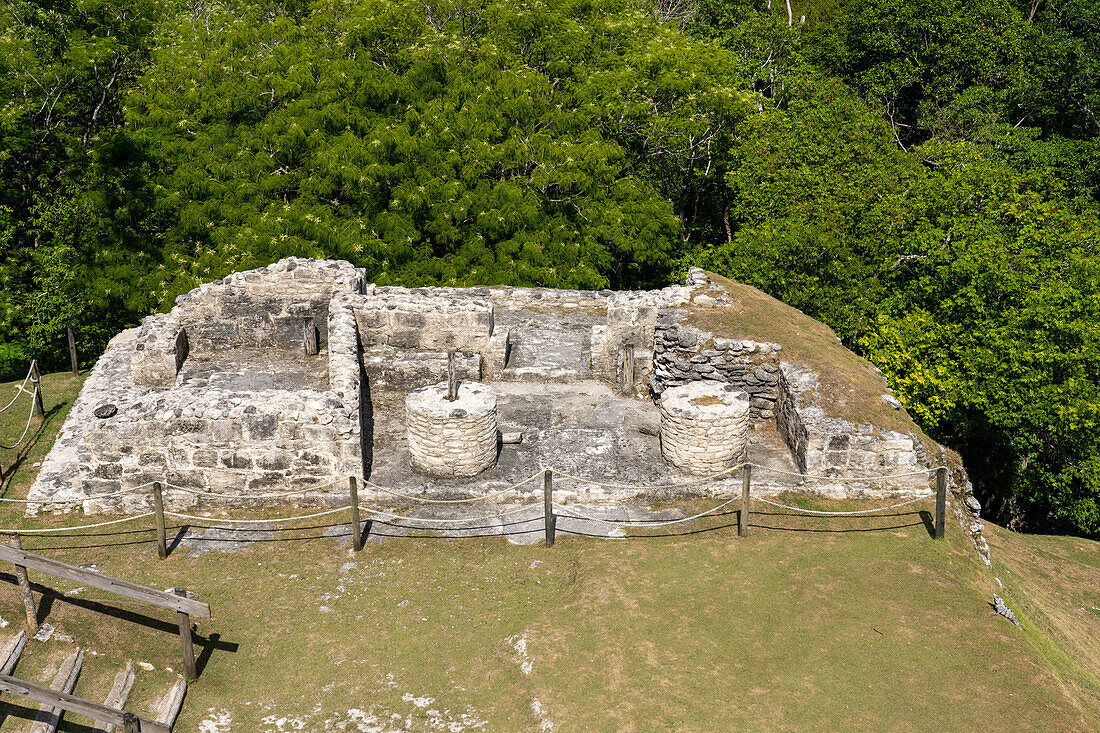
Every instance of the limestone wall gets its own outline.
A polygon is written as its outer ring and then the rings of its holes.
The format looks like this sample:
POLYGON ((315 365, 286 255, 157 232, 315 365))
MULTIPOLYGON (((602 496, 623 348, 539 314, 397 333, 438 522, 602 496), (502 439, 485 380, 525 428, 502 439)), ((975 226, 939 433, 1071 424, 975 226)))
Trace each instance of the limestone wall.
MULTIPOLYGON (((920 493, 928 488, 928 475, 923 472, 930 466, 923 445, 917 435, 882 429, 870 424, 860 424, 827 415, 814 401, 815 391, 818 387, 817 376, 808 368, 782 363, 778 393, 777 426, 801 472, 812 475, 836 477, 883 476, 916 472, 920 475, 882 482, 882 488, 907 488, 920 493)), ((846 493, 846 488, 839 484, 834 487, 826 482, 816 487, 823 490, 833 489, 837 493, 846 493)))
POLYGON ((329 304, 335 292, 360 292, 363 287, 361 271, 344 261, 319 261, 288 257, 268 267, 234 274, 224 279, 205 284, 178 298, 172 314, 187 332, 193 352, 207 352, 226 347, 262 347, 301 348, 304 318, 313 318, 318 330, 322 347, 326 345, 329 304))
POLYGON ((377 288, 355 300, 353 307, 363 348, 383 345, 407 350, 445 352, 451 350, 470 351, 481 353, 486 352, 493 329, 493 305, 487 299, 444 295, 420 295, 401 288, 377 288))
POLYGON ((655 322, 654 339, 654 370, 651 384, 653 392, 659 396, 665 389, 700 380, 716 381, 730 384, 750 395, 750 418, 756 421, 769 420, 775 417, 779 372, 778 355, 782 347, 778 344, 715 337, 711 334, 683 324, 686 314, 682 309, 660 309, 655 322))
POLYGON ((131 377, 135 384, 168 388, 173 386, 180 371, 189 353, 189 337, 176 313, 150 315, 145 318, 137 334, 131 361, 131 377))
POLYGON ((299 491, 339 481, 331 490, 343 493, 347 476, 361 473, 358 415, 349 414, 339 399, 328 393, 265 391, 247 397, 210 389, 199 394, 189 391, 166 390, 118 404, 118 412, 112 418, 91 420, 77 453, 84 474, 80 490, 93 501, 85 504, 86 510, 102 511, 118 507, 130 509, 148 502, 148 488, 132 497, 95 500, 95 496, 135 488, 152 481, 161 481, 195 491, 230 495, 203 497, 169 490, 169 506, 249 503, 233 498, 234 493, 299 491))

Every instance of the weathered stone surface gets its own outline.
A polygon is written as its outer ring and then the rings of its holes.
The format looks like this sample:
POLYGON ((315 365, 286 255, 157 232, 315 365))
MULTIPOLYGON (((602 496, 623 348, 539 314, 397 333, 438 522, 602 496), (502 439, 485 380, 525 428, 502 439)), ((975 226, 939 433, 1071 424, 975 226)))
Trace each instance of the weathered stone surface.
POLYGON ((497 400, 493 390, 484 384, 459 382, 456 400, 447 400, 447 383, 433 385, 411 392, 406 398, 406 424, 410 457, 413 468, 430 476, 445 478, 467 478, 475 476, 492 466, 496 462, 498 437, 497 400))
POLYGON ((661 450, 666 461, 687 473, 704 476, 716 474, 741 463, 745 457, 749 416, 749 397, 732 385, 698 381, 664 390, 658 403, 661 416, 661 450))
MULTIPOLYGON (((364 475, 418 492, 491 491, 529 477, 542 466, 555 466, 563 475, 605 477, 613 484, 659 485, 671 479, 655 438, 638 428, 657 424, 657 406, 641 397, 647 384, 657 396, 683 384, 736 392, 756 427, 752 440, 776 439, 758 457, 786 470, 819 468, 837 475, 899 469, 925 460, 918 439, 819 415, 797 369, 778 362, 781 345, 713 335, 683 324, 688 304, 723 307, 729 294, 693 269, 689 284, 650 292, 568 291, 531 288, 399 288, 364 284, 363 273, 348 263, 291 259, 204 285, 179 298, 174 309, 114 338, 88 378, 29 496, 46 510, 143 511, 150 504, 149 481, 167 482, 170 508, 273 503, 332 504, 346 500, 347 476, 364 475), (405 391, 443 381, 448 350, 456 349, 459 380, 500 380, 496 390, 508 398, 490 411, 462 407, 447 416, 456 429, 440 431, 433 417, 421 432, 448 462, 433 469, 440 480, 411 472, 410 436, 422 428, 405 419, 405 391), (498 449, 495 413, 524 440, 498 449), (319 330, 318 355, 303 348, 303 325, 309 318, 319 330), (634 380, 625 385, 624 348, 633 346, 634 380), (116 413, 96 419, 95 408, 114 404, 116 413), (468 470, 453 457, 472 456, 468 470), (275 496, 257 499, 242 495, 259 492, 275 496)), ((722 466, 739 461, 746 442, 723 438, 707 449, 696 439, 684 444, 686 453, 722 466)), ((586 500, 612 498, 623 489, 571 479, 555 490, 586 500)), ((710 437, 730 427, 719 423, 704 432, 710 437)), ((765 491, 772 478, 754 478, 765 491)), ((364 485, 360 496, 379 499, 364 485)))

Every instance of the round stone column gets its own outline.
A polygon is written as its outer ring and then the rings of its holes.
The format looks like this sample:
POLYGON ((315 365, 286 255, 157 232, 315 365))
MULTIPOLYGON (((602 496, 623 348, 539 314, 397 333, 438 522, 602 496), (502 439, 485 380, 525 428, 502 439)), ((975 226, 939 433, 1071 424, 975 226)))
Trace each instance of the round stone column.
POLYGON ((466 478, 475 476, 495 464, 497 453, 498 421, 495 394, 489 386, 480 383, 460 382, 456 401, 447 401, 447 383, 427 386, 410 393, 406 398, 406 413, 407 433, 412 467, 419 472, 438 478, 466 478))
POLYGON ((658 403, 661 419, 661 448, 663 457, 668 463, 689 474, 704 476, 713 475, 735 466, 745 460, 750 403, 748 394, 731 385, 712 381, 697 381, 664 390, 658 403))

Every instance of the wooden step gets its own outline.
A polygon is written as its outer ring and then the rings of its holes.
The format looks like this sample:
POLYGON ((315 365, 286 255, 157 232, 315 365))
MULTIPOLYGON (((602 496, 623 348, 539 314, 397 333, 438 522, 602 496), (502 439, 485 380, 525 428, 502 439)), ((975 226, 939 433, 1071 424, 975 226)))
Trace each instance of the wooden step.
MULTIPOLYGON (((104 704, 109 707, 123 710, 135 678, 132 662, 128 662, 125 668, 116 675, 112 688, 104 704)), ((114 724, 99 722, 93 729, 93 733, 111 733, 115 728, 114 724)))
POLYGON ((173 727, 182 707, 187 688, 186 680, 181 676, 162 700, 158 707, 156 721, 173 727))

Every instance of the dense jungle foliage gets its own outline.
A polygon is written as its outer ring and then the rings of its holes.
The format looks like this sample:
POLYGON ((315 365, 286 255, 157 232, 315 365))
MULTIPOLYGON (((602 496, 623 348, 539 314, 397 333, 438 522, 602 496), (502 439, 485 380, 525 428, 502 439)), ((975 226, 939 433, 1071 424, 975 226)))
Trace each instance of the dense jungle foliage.
POLYGON ((380 284, 515 284, 581 288, 660 286, 697 264, 759 287, 831 325, 845 343, 882 367, 903 403, 933 436, 960 450, 992 515, 1014 527, 1100 536, 1100 52, 1100 0, 792 0, 379 0, 5 0, 0 33, 0 379, 21 376, 30 355, 60 366, 65 324, 76 324, 81 353, 94 357, 113 334, 201 282, 292 255, 351 259, 380 284))

